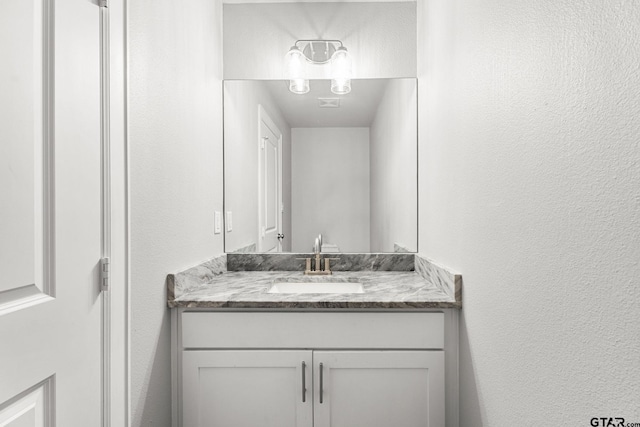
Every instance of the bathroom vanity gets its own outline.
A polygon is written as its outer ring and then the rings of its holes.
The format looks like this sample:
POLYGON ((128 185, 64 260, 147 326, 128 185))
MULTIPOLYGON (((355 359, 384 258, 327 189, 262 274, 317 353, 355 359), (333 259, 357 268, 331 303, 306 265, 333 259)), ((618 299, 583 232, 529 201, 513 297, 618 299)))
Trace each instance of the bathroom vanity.
MULTIPOLYGON (((304 277, 301 271, 277 270, 264 255, 238 255, 228 254, 168 278, 168 304, 172 309, 174 426, 188 427, 203 426, 325 427, 354 426, 458 426, 457 370, 458 312, 460 305, 460 276, 446 271, 429 261, 412 254, 362 255, 367 260, 355 264, 370 266, 368 270, 337 271, 329 277, 304 277), (274 283, 309 283, 319 285, 333 283, 360 283, 365 291, 358 293, 319 293, 285 289, 285 293, 269 292, 274 283), (252 270, 243 260, 239 268, 233 257, 264 257, 257 263, 269 270, 252 270), (395 256, 395 267, 409 260, 401 271, 380 270, 387 258, 395 256), (231 272, 228 267, 245 269, 231 272)), ((280 259, 278 268, 285 268, 296 254, 276 254, 270 256, 280 259)))

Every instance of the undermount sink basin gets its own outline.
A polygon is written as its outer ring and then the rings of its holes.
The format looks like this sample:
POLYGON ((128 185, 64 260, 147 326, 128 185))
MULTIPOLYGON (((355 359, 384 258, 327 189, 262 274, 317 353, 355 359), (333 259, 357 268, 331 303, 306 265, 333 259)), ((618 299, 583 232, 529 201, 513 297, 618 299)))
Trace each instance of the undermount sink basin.
POLYGON ((268 293, 293 294, 330 293, 346 294, 347 293, 363 293, 364 291, 361 283, 355 282, 278 282, 274 283, 268 291, 268 293))

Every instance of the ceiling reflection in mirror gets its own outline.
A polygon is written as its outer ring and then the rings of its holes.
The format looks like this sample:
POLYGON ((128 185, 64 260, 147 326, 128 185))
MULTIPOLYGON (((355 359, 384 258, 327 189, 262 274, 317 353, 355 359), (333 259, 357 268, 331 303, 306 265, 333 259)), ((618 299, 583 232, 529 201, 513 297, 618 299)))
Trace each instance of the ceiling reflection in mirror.
POLYGON ((289 92, 288 81, 268 80, 226 80, 224 84, 225 252, 310 252, 318 234, 323 236, 323 252, 417 252, 417 79, 403 79, 353 79, 351 94, 337 96, 331 92, 330 80, 310 80, 310 92, 302 95, 289 92))

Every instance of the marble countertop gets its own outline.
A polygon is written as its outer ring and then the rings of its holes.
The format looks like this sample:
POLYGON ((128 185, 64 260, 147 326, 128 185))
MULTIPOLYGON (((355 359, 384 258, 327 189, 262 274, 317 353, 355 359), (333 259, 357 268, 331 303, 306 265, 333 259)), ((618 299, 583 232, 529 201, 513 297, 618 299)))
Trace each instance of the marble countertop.
POLYGON ((306 276, 300 271, 220 271, 204 274, 202 269, 191 273, 191 279, 197 276, 200 280, 182 280, 176 275, 168 275, 168 307, 236 308, 255 309, 392 309, 451 308, 462 308, 458 292, 451 292, 432 274, 413 271, 337 271, 331 276, 306 276), (342 294, 327 293, 289 294, 267 293, 273 282, 286 282, 288 281, 307 281, 311 282, 324 281, 357 281, 363 284, 364 293, 342 294))

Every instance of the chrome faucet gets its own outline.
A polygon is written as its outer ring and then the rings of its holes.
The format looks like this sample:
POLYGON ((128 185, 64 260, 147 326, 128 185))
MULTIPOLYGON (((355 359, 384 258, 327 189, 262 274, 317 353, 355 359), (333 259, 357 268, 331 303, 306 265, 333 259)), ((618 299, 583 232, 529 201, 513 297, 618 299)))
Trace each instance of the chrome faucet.
POLYGON ((306 261, 304 275, 331 275, 330 262, 332 260, 337 260, 340 258, 336 258, 328 257, 324 258, 324 268, 322 268, 322 259, 321 255, 322 245, 322 235, 320 234, 315 240, 312 250, 314 254, 315 262, 312 270, 311 266, 312 262, 312 258, 309 257, 305 258, 298 258, 306 261))
POLYGON ((316 238, 312 247, 312 252, 315 253, 320 253, 322 250, 322 234, 319 234, 317 238, 316 238))

